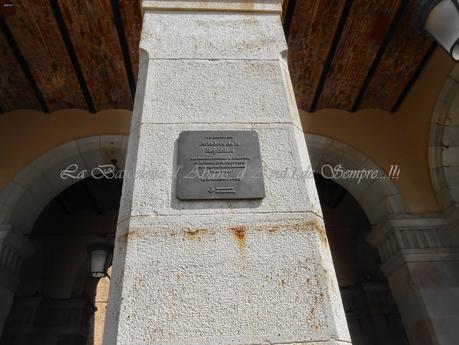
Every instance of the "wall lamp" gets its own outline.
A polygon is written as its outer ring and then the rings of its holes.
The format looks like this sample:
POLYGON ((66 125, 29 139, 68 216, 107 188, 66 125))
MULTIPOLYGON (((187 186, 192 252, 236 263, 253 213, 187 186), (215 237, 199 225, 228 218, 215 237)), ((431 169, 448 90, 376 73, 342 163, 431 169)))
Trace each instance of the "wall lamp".
POLYGON ((99 279, 105 277, 109 277, 107 271, 110 266, 112 262, 112 257, 113 247, 107 244, 103 243, 94 243, 88 247, 89 261, 89 273, 91 277, 99 279))
POLYGON ((459 62, 459 0, 421 0, 420 2, 422 7, 423 19, 422 24, 424 29, 447 51, 454 61, 459 62))

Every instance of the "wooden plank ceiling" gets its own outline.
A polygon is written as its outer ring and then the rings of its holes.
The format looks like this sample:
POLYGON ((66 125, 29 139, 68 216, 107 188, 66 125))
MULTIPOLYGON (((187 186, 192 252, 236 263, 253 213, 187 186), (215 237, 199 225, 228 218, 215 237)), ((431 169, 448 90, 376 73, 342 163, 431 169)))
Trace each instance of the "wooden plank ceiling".
MULTIPOLYGON (((0 112, 27 108, 50 112, 67 108, 79 108, 95 112, 110 108, 132 109, 138 65, 138 46, 142 22, 139 0, 0 0, 0 60, 2 64, 0 75, 0 112)), ((283 20, 289 47, 289 64, 298 104, 301 109, 312 112, 325 108, 337 108, 352 112, 365 108, 377 108, 393 112, 398 108, 435 47, 431 39, 413 26, 417 8, 414 0, 284 0, 283 20)))
POLYGON ((0 10, 0 58, 2 62, 2 69, 0 73, 0 108, 2 112, 23 108, 28 108, 50 112, 67 108, 79 108, 95 112, 110 108, 132 109, 135 86, 135 72, 138 64, 137 51, 141 26, 140 0, 16 0, 0 2, 4 6, 0 10))
POLYGON ((326 108, 335 108, 353 112, 366 108, 376 108, 391 112, 396 111, 431 55, 435 46, 431 39, 415 26, 419 0, 289 0, 285 6, 283 19, 289 46, 289 62, 292 79, 299 108, 312 112, 326 108))

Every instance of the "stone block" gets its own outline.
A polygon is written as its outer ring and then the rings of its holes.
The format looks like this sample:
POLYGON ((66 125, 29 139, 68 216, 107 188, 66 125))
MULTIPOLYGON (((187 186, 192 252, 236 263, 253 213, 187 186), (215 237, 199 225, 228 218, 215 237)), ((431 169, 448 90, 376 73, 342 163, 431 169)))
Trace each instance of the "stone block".
MULTIPOLYGON (((250 125, 233 124, 230 128, 226 125, 208 124, 205 129, 214 130, 256 130, 259 136, 266 196, 263 200, 203 201, 181 201, 176 198, 175 187, 176 189, 175 177, 177 170, 177 140, 181 131, 202 129, 201 125, 160 125, 151 124, 142 126, 141 135, 141 143, 139 149, 135 174, 135 180, 127 182, 126 188, 133 188, 131 216, 164 215, 179 215, 221 213, 256 213, 279 212, 301 212, 314 211, 320 214, 319 204, 313 178, 301 175, 311 170, 308 164, 307 153, 302 132, 293 125, 250 125), (303 141, 303 150, 301 151, 301 141, 303 141)), ((129 215, 122 210, 121 221, 129 215)), ((129 180, 133 176, 127 176, 129 180)))
POLYGON ((288 83, 285 79, 286 67, 279 60, 273 61, 245 60, 228 61, 192 60, 154 60, 149 62, 146 90, 147 97, 143 100, 142 123, 199 123, 203 125, 219 123, 235 124, 240 123, 294 123, 301 128, 298 112, 294 100, 288 97, 288 83))
POLYGON ((442 144, 446 146, 459 146, 459 124, 457 125, 445 126, 444 130, 443 131, 443 140, 442 144))
POLYGON ((122 282, 116 282, 115 287, 123 284, 122 301, 119 319, 118 344, 204 345, 233 344, 293 343, 322 342, 336 340, 350 341, 343 312, 340 306, 341 301, 328 247, 328 243, 321 219, 314 215, 277 215, 256 215, 188 216, 186 223, 179 217, 149 217, 148 221, 140 217, 132 219, 128 229, 118 232, 117 247, 128 251, 129 255, 117 252, 123 263, 122 282))
POLYGON ((444 147, 442 150, 443 164, 446 166, 459 166, 459 147, 457 146, 453 146, 449 147, 444 147))
POLYGON ((279 14, 254 15, 249 13, 236 15, 229 13, 206 13, 152 12, 146 11, 144 15, 144 20, 140 48, 148 52, 149 59, 183 59, 206 60, 278 60, 283 52, 287 50, 284 33, 280 21, 279 14), (174 41, 178 44, 170 44, 174 41))

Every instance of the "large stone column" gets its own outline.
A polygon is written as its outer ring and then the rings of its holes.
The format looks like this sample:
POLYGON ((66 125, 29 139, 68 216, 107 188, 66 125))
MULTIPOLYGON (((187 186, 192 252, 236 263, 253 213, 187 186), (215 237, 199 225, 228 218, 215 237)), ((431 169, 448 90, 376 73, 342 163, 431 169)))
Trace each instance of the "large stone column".
POLYGON ((457 344, 459 337, 459 247, 455 240, 459 227, 459 212, 456 210, 449 214, 434 216, 430 215, 406 216, 393 217, 373 231, 368 239, 377 246, 383 262, 382 268, 388 280, 402 318, 411 345, 452 345, 457 344))
POLYGON ((292 176, 292 172, 308 171, 310 164, 285 58, 287 49, 280 19, 281 1, 145 1, 139 78, 127 158, 127 175, 125 179, 117 234, 104 344, 135 345, 300 344, 343 344, 350 340, 322 219, 316 189, 312 177, 292 176), (181 201, 176 196, 177 149, 180 132, 200 130, 254 130, 259 136, 266 197, 258 200, 217 200, 181 201))

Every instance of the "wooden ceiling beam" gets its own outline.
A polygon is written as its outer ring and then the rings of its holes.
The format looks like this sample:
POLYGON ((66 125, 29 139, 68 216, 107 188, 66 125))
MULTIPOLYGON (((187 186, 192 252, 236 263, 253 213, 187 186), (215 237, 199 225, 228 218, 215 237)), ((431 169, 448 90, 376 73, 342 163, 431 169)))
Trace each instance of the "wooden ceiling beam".
POLYGON ((131 54, 124 29, 123 18, 121 11, 120 4, 119 0, 111 0, 112 9, 119 41, 123 57, 123 60, 127 76, 132 99, 134 99, 135 95, 136 83, 136 79, 133 72, 133 68, 131 60, 131 54))
POLYGON ((62 38, 66 48, 67 52, 80 87, 80 89, 86 102, 87 110, 92 113, 95 113, 96 111, 92 97, 90 93, 86 82, 83 75, 80 63, 77 56, 71 39, 67 28, 61 13, 57 0, 51 0, 50 2, 53 13, 62 38))
POLYGON ((282 12, 281 19, 283 26, 285 23, 285 18, 287 13, 287 9, 289 5, 290 0, 283 0, 282 3, 282 12))
POLYGON ((403 101, 411 89, 426 65, 430 59, 433 53, 437 47, 437 42, 432 42, 430 47, 424 55, 420 63, 417 67, 397 100, 390 110, 393 113, 397 112, 403 101))
MULTIPOLYGON (((138 70, 138 51, 142 23, 140 0, 17 0, 12 10, 0 17, 0 58, 3 68, 0 78, 0 113, 22 108, 37 109, 47 112, 65 108, 81 108, 94 112, 109 108, 132 109, 138 70)), ((384 2, 361 0, 284 0, 282 18, 289 47, 289 65, 298 105, 308 111, 325 108, 336 108, 354 112, 364 108, 376 108, 394 112, 398 109, 435 49, 432 39, 414 25, 418 12, 417 0, 388 0, 384 2)))
POLYGON ((142 27, 141 5, 141 1, 137 0, 119 0, 119 6, 121 11, 124 27, 124 32, 126 37, 127 43, 130 53, 130 59, 132 64, 132 68, 135 79, 137 79, 139 58, 139 46, 142 27))
POLYGON ((323 68, 321 76, 310 107, 310 112, 315 112, 317 109, 318 103, 327 79, 330 72, 330 68, 334 60, 336 52, 341 41, 342 36, 344 27, 349 15, 350 10, 352 5, 352 0, 347 0, 344 7, 341 17, 338 23, 330 50, 329 50, 325 64, 323 68))
POLYGON ((409 5, 402 18, 396 28, 395 34, 388 44, 388 45, 361 101, 360 108, 377 108, 389 111, 396 111, 416 77, 420 72, 419 67, 423 68, 423 61, 430 57, 429 51, 432 51, 432 39, 414 24, 419 8, 416 0, 409 0, 409 5))
POLYGON ((283 24, 285 36, 287 40, 287 42, 290 34, 290 33, 293 17, 295 11, 297 0, 285 0, 283 4, 282 22, 283 24))
POLYGON ((65 46, 56 23, 53 19, 53 13, 49 0, 23 0, 14 2, 14 11, 11 15, 5 16, 5 21, 10 29, 18 47, 29 67, 30 73, 39 92, 39 101, 46 112, 53 111, 64 108, 85 108, 85 102, 72 66, 65 46))
POLYGON ((359 110, 362 99, 366 92, 368 86, 372 79, 385 52, 390 41, 393 37, 395 33, 397 27, 407 7, 407 1, 402 1, 398 11, 392 22, 380 47, 378 53, 375 58, 361 87, 357 97, 352 107, 351 112, 355 112, 359 110))
POLYGON ((288 39, 289 51, 289 64, 297 102, 300 108, 307 110, 311 110, 314 98, 325 71, 326 75, 326 64, 333 52, 333 42, 340 33, 339 26, 346 16, 345 11, 351 1, 341 0, 296 0, 296 5, 294 11, 288 39))
POLYGON ((27 67, 20 64, 25 61, 18 51, 17 46, 2 16, 0 16, 0 60, 2 63, 2 71, 0 74, 0 106, 4 112, 19 109, 26 109, 43 110, 43 105, 38 101, 37 94, 40 98, 39 91, 31 82, 30 70, 26 75, 27 67), (12 49, 16 46, 16 52, 12 49))
POLYGON ((84 1, 78 0, 62 0, 58 3, 67 28, 72 39, 76 54, 81 65, 83 75, 93 100, 96 111, 112 108, 132 109, 133 102, 116 28, 113 12, 109 1, 101 0, 84 1))
POLYGON ((352 5, 337 48, 327 77, 317 105, 317 109, 336 108, 351 111, 371 66, 374 61, 392 23, 397 14, 402 0, 388 0, 383 2, 362 0, 353 0, 352 5))

